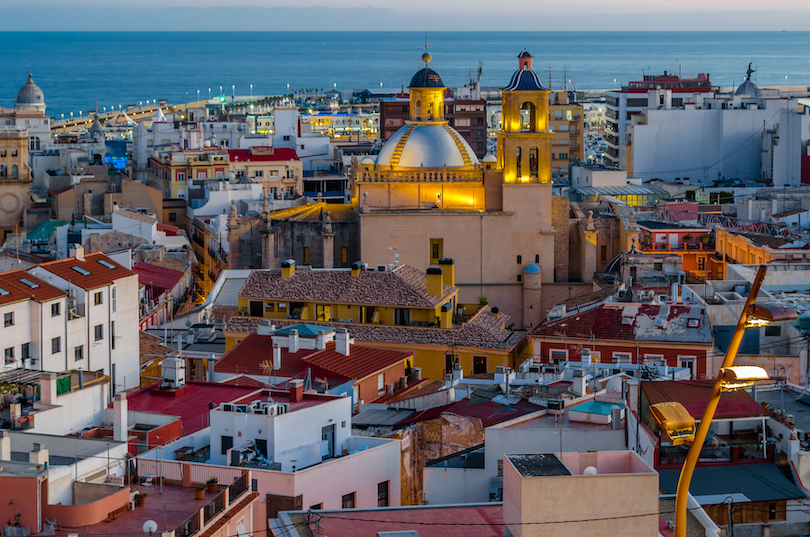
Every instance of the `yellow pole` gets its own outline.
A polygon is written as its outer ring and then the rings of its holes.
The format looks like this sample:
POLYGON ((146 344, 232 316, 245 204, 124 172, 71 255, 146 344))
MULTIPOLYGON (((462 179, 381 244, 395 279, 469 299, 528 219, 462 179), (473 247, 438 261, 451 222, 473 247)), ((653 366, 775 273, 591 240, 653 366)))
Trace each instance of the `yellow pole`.
MULTIPOLYGON (((686 537, 687 505, 690 482, 706 437, 719 402, 721 391, 720 377, 718 376, 711 395, 698 427, 695 438, 681 472, 678 484, 675 509, 676 513, 675 528, 676 537, 686 537)), ((732 366, 742 340, 746 324, 752 307, 755 302, 767 269, 767 265, 761 265, 757 273, 736 328, 728 348, 722 367, 726 368, 732 366)))

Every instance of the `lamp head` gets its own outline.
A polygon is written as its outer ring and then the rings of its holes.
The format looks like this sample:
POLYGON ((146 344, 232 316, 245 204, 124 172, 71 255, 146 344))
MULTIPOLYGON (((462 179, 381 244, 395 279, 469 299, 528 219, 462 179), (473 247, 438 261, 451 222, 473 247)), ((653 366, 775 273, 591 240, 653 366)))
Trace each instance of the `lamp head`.
POLYGON ((696 432, 695 420, 681 403, 673 401, 669 401, 650 405, 650 411, 657 424, 661 427, 674 446, 686 444, 690 445, 694 440, 696 432))
POLYGON ((718 375, 722 391, 733 391, 753 385, 757 381, 766 380, 769 378, 767 372, 762 368, 758 366, 732 366, 720 370, 718 375))
POLYGON ((748 316, 746 323, 746 327, 762 326, 774 322, 779 322, 797 319, 798 315, 793 308, 769 304, 764 305, 760 304, 754 304, 749 307, 748 316))

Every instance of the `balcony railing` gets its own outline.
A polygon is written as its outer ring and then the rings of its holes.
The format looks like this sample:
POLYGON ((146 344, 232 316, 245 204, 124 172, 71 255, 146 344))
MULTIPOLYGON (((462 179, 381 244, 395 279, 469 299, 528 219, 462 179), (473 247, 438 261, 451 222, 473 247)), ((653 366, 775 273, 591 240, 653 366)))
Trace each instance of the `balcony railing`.
MULTIPOLYGON (((767 456, 762 444, 754 442, 746 442, 742 443, 712 445, 706 443, 701 450, 699 458, 699 463, 719 463, 758 460, 765 460, 767 456)), ((659 466, 668 467, 672 466, 681 467, 685 462, 689 449, 684 446, 660 446, 659 451, 659 466)))

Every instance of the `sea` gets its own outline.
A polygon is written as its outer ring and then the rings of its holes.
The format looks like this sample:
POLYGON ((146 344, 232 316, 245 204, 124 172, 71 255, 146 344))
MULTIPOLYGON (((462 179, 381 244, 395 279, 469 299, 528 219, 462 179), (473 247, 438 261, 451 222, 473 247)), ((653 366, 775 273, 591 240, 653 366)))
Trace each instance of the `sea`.
POLYGON ((534 70, 554 88, 609 89, 632 80, 641 80, 645 73, 660 74, 664 71, 687 74, 708 73, 713 84, 726 87, 741 83, 750 62, 755 70, 752 79, 760 86, 810 87, 810 32, 584 32, 316 32, 0 32, 0 106, 13 106, 17 91, 24 83, 30 68, 45 97, 52 118, 93 109, 116 108, 158 98, 177 104, 219 95, 279 95, 302 89, 323 91, 333 88, 402 88, 422 64, 420 60, 426 46, 432 57, 431 67, 438 72, 447 86, 460 86, 468 82, 482 65, 481 85, 497 87, 506 84, 517 65, 517 55, 525 48, 534 55, 534 70))

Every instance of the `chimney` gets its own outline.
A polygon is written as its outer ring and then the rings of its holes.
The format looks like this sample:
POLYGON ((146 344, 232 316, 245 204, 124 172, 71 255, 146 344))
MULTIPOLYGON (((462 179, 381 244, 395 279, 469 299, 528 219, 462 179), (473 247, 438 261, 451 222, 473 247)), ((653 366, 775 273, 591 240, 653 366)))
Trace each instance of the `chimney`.
POLYGON ((440 327, 444 329, 451 328, 452 326, 452 304, 449 302, 442 305, 440 315, 440 327))
POLYGON ((427 275, 427 292, 439 298, 443 298, 443 269, 431 267, 427 269, 426 273, 427 275))
POLYGON ((353 263, 351 267, 351 276, 354 277, 358 276, 362 270, 362 263, 358 261, 358 262, 353 263))
POLYGON ((113 206, 113 213, 115 213, 118 209, 119 208, 118 203, 117 201, 114 201, 113 206))
POLYGON ((84 261, 84 248, 79 244, 73 244, 69 251, 69 257, 72 257, 80 261, 84 261))
POLYGON ((288 259, 282 263, 282 269, 281 271, 282 279, 287 279, 292 277, 295 271, 295 261, 292 259, 288 259))
POLYGON ((318 331, 316 338, 316 350, 323 350, 325 349, 326 341, 325 332, 321 330, 322 331, 318 331))
POLYGON ((454 381, 460 381, 463 377, 463 371, 460 364, 456 362, 456 363, 453 364, 452 376, 454 381))
POLYGON ((4 430, 0 430, 0 460, 9 461, 11 460, 11 440, 10 433, 4 430))
POLYGON ((422 368, 417 367, 413 367, 411 371, 412 381, 415 382, 422 380, 422 368))
POLYGON ((128 439, 128 402, 125 394, 119 393, 115 395, 113 404, 114 422, 114 440, 118 442, 126 442, 128 439))
POLYGON ((499 319, 500 317, 500 311, 499 307, 495 306, 494 306, 492 307, 491 308, 491 313, 494 318, 499 319))
POLYGON ((83 389, 84 385, 83 375, 81 366, 77 369, 78 385, 79 389, 83 389))
POLYGON ((214 382, 215 374, 215 368, 216 358, 213 353, 209 355, 208 362, 208 373, 207 382, 214 382))
POLYGON ((353 343, 354 345, 354 339, 350 337, 346 328, 339 328, 337 332, 335 340, 336 342, 336 351, 345 356, 350 356, 350 348, 353 343))
POLYGON ((281 366, 281 346, 277 343, 273 343, 273 370, 276 371, 280 370, 281 366))
POLYGON ((454 259, 450 258, 443 258, 439 260, 439 264, 444 271, 443 278, 443 284, 453 287, 455 286, 454 279, 454 259))
POLYGON ((671 290, 671 301, 674 302, 678 302, 678 297, 679 289, 677 281, 676 283, 672 283, 671 290))
POLYGON ((303 379, 294 379, 289 382, 289 397, 290 403, 295 403, 299 402, 303 400, 303 379))
POLYGON ((33 443, 33 450, 29 454, 29 463, 34 464, 43 465, 47 465, 49 461, 49 454, 48 449, 44 447, 44 444, 40 443, 33 443))
POLYGON ((47 405, 56 405, 57 393, 57 373, 45 372, 41 374, 40 379, 41 403, 47 405))
POLYGON ((262 320, 257 327, 257 335, 272 335, 275 331, 275 326, 271 322, 267 320, 262 320))
POLYGON ((294 353, 298 352, 299 348, 299 337, 297 329, 292 329, 289 331, 288 342, 289 353, 294 353))

